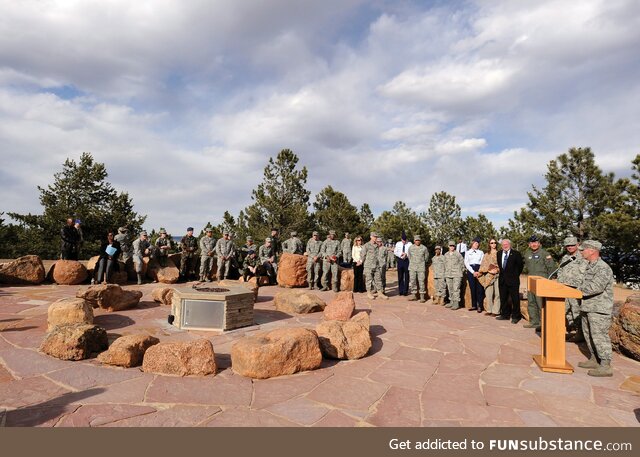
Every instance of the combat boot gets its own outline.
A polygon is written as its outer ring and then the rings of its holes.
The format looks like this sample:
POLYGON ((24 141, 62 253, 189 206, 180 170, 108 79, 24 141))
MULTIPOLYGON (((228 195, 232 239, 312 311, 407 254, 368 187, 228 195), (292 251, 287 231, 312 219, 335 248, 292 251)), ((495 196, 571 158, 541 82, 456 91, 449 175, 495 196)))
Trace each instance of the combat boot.
POLYGON ((323 286, 321 290, 319 291, 326 292, 324 291, 328 291, 330 290, 327 286, 323 286))
POLYGON ((420 299, 419 301, 420 303, 424 303, 426 302, 425 298, 425 294, 421 293, 420 295, 420 299))
POLYGON ((141 273, 137 273, 137 284, 140 285, 142 284, 142 275, 141 273))
POLYGON ((372 299, 372 300, 376 298, 376 296, 375 296, 370 292, 367 293, 367 298, 372 299))
POLYGON ((380 298, 382 298, 384 300, 388 300, 389 297, 382 292, 379 293, 380 298))
POLYGON ((453 305, 451 302, 449 303, 444 305, 445 308, 447 308, 451 309, 453 305))
POLYGON ((461 308, 460 304, 458 303, 453 303, 451 307, 452 310, 457 310, 461 308))
POLYGON ((419 299, 416 296, 416 294, 411 294, 410 298, 408 298, 408 301, 416 301, 419 299))
POLYGON ((588 375, 596 377, 613 377, 613 371, 609 360, 602 360, 598 367, 594 369, 589 370, 587 373, 588 375))
POLYGON ((599 367, 599 365, 595 357, 595 356, 592 355, 590 359, 586 361, 580 362, 578 363, 578 367, 583 368, 595 369, 595 368, 599 367))

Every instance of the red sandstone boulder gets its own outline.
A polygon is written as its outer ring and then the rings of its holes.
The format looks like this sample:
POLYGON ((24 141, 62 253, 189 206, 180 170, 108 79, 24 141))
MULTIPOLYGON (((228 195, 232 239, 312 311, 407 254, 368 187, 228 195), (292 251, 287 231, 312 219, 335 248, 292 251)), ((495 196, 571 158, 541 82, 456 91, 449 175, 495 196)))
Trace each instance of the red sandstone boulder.
POLYGON ((369 315, 365 312, 361 312, 356 315, 346 322, 334 320, 326 321, 322 322, 316 326, 316 331, 318 335, 321 350, 323 355, 328 358, 339 359, 358 359, 364 357, 368 352, 372 345, 370 334, 370 322, 369 315))
POLYGON ((620 308, 619 313, 614 319, 610 331, 610 336, 612 341, 612 345, 615 350, 636 360, 640 361, 640 294, 635 294, 628 297, 624 304, 620 308))
POLYGON ((353 291, 354 287, 354 269, 350 268, 339 267, 339 291, 353 291))
POLYGON ((171 287, 158 287, 152 291, 152 296, 155 301, 161 303, 161 304, 170 306, 172 302, 173 294, 175 289, 171 287))
POLYGON ((73 324, 58 326, 46 335, 40 347, 41 351, 51 356, 64 360, 81 360, 89 358, 92 354, 101 352, 107 349, 108 345, 107 333, 104 329, 95 325, 83 324, 73 324))
POLYGON ((129 335, 120 337, 113 342, 107 351, 100 354, 97 358, 98 361, 104 364, 119 366, 128 368, 131 367, 140 366, 143 362, 144 355, 148 348, 159 343, 159 339, 152 336, 151 335, 129 335))
POLYGON ((80 262, 73 260, 57 260, 53 267, 52 278, 55 283, 61 285, 77 285, 83 283, 89 276, 86 267, 80 262))
POLYGON ((169 259, 167 259, 167 265, 163 267, 160 264, 157 260, 152 260, 147 266, 147 271, 146 273, 149 278, 160 283, 171 284, 177 283, 179 276, 179 271, 175 264, 169 259))
POLYGON ((428 271, 427 280, 426 290, 429 297, 434 297, 436 296, 435 283, 433 275, 434 275, 433 268, 432 264, 431 266, 430 264, 428 271))
MULTIPOLYGON (((135 269, 135 265, 132 258, 129 258, 125 265, 125 269, 127 273, 128 280, 133 281, 137 281, 137 274, 135 269)), ((150 261, 149 257, 143 257, 142 272, 142 277, 145 277, 147 275, 148 265, 150 261)))
POLYGON ((252 336, 245 336, 233 345, 231 352, 232 367, 235 373, 248 377, 262 379, 293 374, 297 372, 316 369, 320 366, 322 359, 317 335, 314 331, 302 328, 282 328, 267 332, 261 332, 252 336))
POLYGON ((86 288, 82 288, 76 293, 76 297, 85 299, 90 303, 93 308, 102 308, 108 311, 118 311, 131 308, 137 306, 143 294, 141 291, 133 290, 124 290, 119 285, 113 284, 102 284, 90 286, 86 288))
POLYGON ((45 271, 44 266, 39 256, 33 255, 27 255, 6 263, 0 264, 0 282, 8 284, 41 284, 45 279, 45 271))
POLYGON ((252 278, 246 282, 242 280, 230 280, 228 279, 220 281, 217 284, 220 286, 228 286, 226 287, 232 286, 241 287, 245 288, 253 293, 254 297, 254 304, 257 300, 259 291, 259 287, 256 282, 255 278, 252 278), (253 281, 250 280, 253 279, 253 281))
POLYGON ((87 261, 86 266, 87 271, 90 278, 95 279, 96 279, 97 276, 98 262, 100 258, 99 256, 93 256, 87 261))
POLYGON ((90 304, 81 298, 65 298, 57 301, 50 305, 48 309, 48 332, 52 331, 56 327, 61 325, 76 324, 93 324, 93 317, 94 319, 93 309, 90 304))
POLYGON ((311 292, 303 290, 288 290, 277 293, 274 298, 274 303, 276 310, 291 314, 304 314, 323 311, 326 307, 326 303, 316 295, 311 292))
POLYGON ((307 286, 307 270, 306 272, 307 257, 303 255, 287 253, 283 253, 278 262, 278 266, 277 281, 279 286, 288 288, 297 287, 303 287, 307 286))
POLYGON ((333 300, 327 306, 324 310, 324 320, 337 320, 346 321, 350 319, 355 308, 355 302, 353 292, 349 291, 346 291, 337 293, 333 300))
POLYGON ((146 372, 183 376, 192 375, 205 376, 216 372, 215 354, 211 342, 205 339, 200 339, 193 342, 170 342, 157 344, 148 348, 144 355, 142 370, 146 372))

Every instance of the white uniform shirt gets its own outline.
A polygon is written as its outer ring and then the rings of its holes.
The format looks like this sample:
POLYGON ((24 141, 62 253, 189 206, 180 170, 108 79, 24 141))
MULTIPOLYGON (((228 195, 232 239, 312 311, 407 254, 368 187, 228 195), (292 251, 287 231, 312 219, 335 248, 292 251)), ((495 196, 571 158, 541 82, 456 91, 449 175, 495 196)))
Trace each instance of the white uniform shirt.
POLYGON ((480 265, 484 256, 484 252, 479 249, 469 249, 466 253, 464 260, 465 266, 469 272, 473 273, 474 271, 471 265, 480 265))
POLYGON ((405 243, 404 245, 402 241, 400 241, 396 243, 394 250, 394 255, 399 258, 403 258, 401 256, 403 252, 403 245, 404 247, 404 253, 406 254, 405 258, 408 258, 408 252, 409 248, 412 244, 411 242, 407 241, 406 245, 405 243))

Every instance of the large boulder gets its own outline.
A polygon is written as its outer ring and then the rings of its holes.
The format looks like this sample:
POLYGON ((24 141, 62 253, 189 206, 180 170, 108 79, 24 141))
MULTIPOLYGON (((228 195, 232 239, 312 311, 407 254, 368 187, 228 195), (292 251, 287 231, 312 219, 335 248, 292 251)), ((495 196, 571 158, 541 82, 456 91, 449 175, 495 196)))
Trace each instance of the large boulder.
POLYGON ((118 311, 131 308, 137 306, 143 294, 141 291, 133 290, 124 290, 119 285, 113 284, 101 284, 82 288, 76 293, 76 297, 85 299, 90 303, 93 308, 101 308, 110 311, 118 311))
POLYGON ((323 311, 326 307, 326 303, 316 295, 311 292, 303 290, 288 290, 277 293, 274 298, 274 302, 276 310, 290 314, 304 314, 323 311))
POLYGON ((303 255, 287 253, 283 253, 278 262, 278 266, 277 281, 279 286, 288 288, 297 287, 303 287, 307 286, 307 273, 306 269, 307 261, 307 257, 303 255))
POLYGON ((89 358, 95 353, 99 353, 107 349, 108 345, 107 333, 104 329, 95 325, 85 324, 69 324, 55 327, 51 332, 47 333, 40 347, 41 351, 51 356, 64 360, 81 360, 89 358))
POLYGON ((426 289, 429 297, 435 297, 435 283, 433 275, 434 274, 432 265, 430 265, 428 271, 427 281, 427 285, 426 289))
POLYGON ((324 310, 324 320, 335 320, 346 321, 350 319, 355 309, 355 301, 353 292, 349 291, 346 291, 337 293, 332 301, 327 306, 324 310))
MULTIPOLYGON (((128 280, 131 281, 137 281, 137 273, 135 269, 135 264, 132 258, 129 258, 125 265, 125 271, 127 272, 128 280)), ((147 274, 148 265, 150 261, 149 257, 143 257, 142 270, 142 277, 145 277, 147 274)))
POLYGON ((259 291, 259 287, 255 278, 251 278, 246 283, 242 280, 236 280, 226 279, 218 282, 217 285, 222 286, 232 287, 234 286, 239 287, 243 287, 252 292, 254 296, 254 304, 257 300, 259 291), (253 279, 253 281, 250 280, 253 279))
POLYGON ((87 261, 86 266, 87 271, 90 278, 95 279, 97 278, 98 262, 100 258, 99 256, 93 256, 87 261))
POLYGON ((55 283, 61 285, 76 285, 81 284, 86 281, 89 275, 86 267, 78 261, 72 260, 59 260, 54 263, 52 274, 52 278, 55 283))
POLYGON ((161 304, 170 306, 172 303, 173 294, 175 289, 171 287, 156 287, 152 292, 152 296, 155 302, 161 303, 161 304))
POLYGON ((88 302, 81 298, 63 298, 51 304, 48 309, 48 332, 52 331, 56 327, 61 325, 76 324, 93 324, 93 317, 94 319, 93 309, 88 302))
POLYGON ((353 291, 354 287, 354 269, 350 268, 339 267, 339 291, 353 291))
POLYGON ((243 376, 260 379, 293 374, 297 372, 316 369, 320 366, 322 358, 317 335, 314 331, 302 328, 282 328, 267 332, 260 332, 251 336, 246 336, 235 343, 231 350, 231 358, 233 371, 243 376))
POLYGON ((146 273, 149 278, 160 283, 171 284, 177 283, 179 279, 179 271, 175 264, 169 259, 167 259, 166 266, 162 267, 156 259, 148 263, 146 273))
POLYGON ((269 286, 269 277, 267 276, 260 276, 260 280, 258 284, 258 278, 254 277, 249 278, 247 282, 250 283, 254 284, 258 287, 269 286))
POLYGON ((146 372, 183 376, 192 375, 205 376, 216 372, 215 354, 211 342, 206 339, 201 339, 191 342, 170 342, 157 344, 148 348, 144 355, 142 370, 146 372))
POLYGON ((100 354, 97 358, 98 361, 104 364, 126 367, 126 368, 140 366, 143 362, 144 355, 148 348, 159 343, 159 339, 149 335, 138 334, 136 335, 127 335, 116 339, 111 345, 108 350, 100 354))
POLYGON ((121 285, 126 285, 128 282, 128 274, 126 270, 126 266, 124 262, 119 261, 118 263, 119 269, 113 271, 109 282, 116 284, 121 285))
POLYGON ((370 322, 369 315, 365 312, 360 312, 348 321, 342 321, 332 320, 322 322, 316 326, 316 331, 318 335, 321 350, 323 355, 328 358, 339 359, 358 359, 364 357, 368 352, 372 345, 370 334, 370 322))
POLYGON ((27 255, 6 263, 0 264, 0 282, 8 284, 41 284, 45 279, 45 268, 39 256, 33 255, 27 255))
POLYGON ((635 294, 628 297, 624 304, 620 308, 619 313, 614 319, 610 331, 613 348, 617 351, 640 362, 640 294, 635 294))

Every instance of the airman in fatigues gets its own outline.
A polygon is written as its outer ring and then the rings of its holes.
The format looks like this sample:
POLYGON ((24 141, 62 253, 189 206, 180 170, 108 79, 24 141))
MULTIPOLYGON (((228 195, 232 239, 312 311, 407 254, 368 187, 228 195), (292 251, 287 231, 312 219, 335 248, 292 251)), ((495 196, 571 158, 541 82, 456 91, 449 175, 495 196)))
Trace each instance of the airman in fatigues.
POLYGON ((199 280, 210 282, 210 275, 213 264, 215 253, 216 240, 213 237, 213 230, 209 226, 206 230, 206 234, 201 238, 199 243, 200 253, 200 265, 199 280))
POLYGON ((118 234, 114 236, 114 240, 119 242, 121 247, 122 253, 120 260, 126 264, 131 257, 132 253, 131 247, 132 248, 127 228, 123 226, 118 229, 118 234))
POLYGON ((304 252, 304 247, 303 243, 297 236, 297 232, 293 231, 289 239, 284 241, 282 245, 283 252, 294 254, 302 255, 304 252))
POLYGON ((246 283, 249 277, 256 276, 258 280, 257 283, 259 285, 260 270, 262 269, 258 258, 256 253, 253 249, 249 249, 246 253, 243 263, 243 278, 246 283))
POLYGON ((160 236, 156 239, 155 244, 155 255, 159 263, 162 267, 166 267, 168 263, 168 258, 169 252, 172 248, 173 244, 171 239, 164 228, 161 228, 159 232, 160 236))
MULTIPOLYGON (((576 237, 567 237, 564 241, 564 245, 567 252, 562 258, 560 262, 560 267, 558 271, 558 281, 571 287, 578 287, 582 282, 588 262, 584 260, 578 246, 578 242, 576 237)), ((581 300, 569 298, 565 300, 565 311, 568 324, 568 328, 577 330, 575 335, 569 340, 573 342, 580 342, 584 341, 581 322, 580 321, 580 308, 581 300)))
POLYGON ((193 227, 188 227, 186 235, 181 240, 180 244, 182 252, 181 251, 180 274, 183 280, 188 280, 190 275, 194 275, 195 266, 196 258, 197 260, 196 254, 198 247, 198 242, 197 238, 193 236, 193 227))
POLYGON ((435 296, 433 299, 433 303, 437 305, 444 305, 446 293, 445 266, 445 260, 443 255, 441 254, 442 250, 442 246, 435 246, 435 254, 432 258, 433 272, 435 292, 435 296))
POLYGON ((217 257, 217 277, 218 281, 228 278, 233 257, 235 256, 235 246, 230 237, 229 231, 225 230, 223 233, 223 238, 219 239, 216 244, 215 249, 217 257))
POLYGON ((396 257, 394 254, 395 244, 392 239, 387 239, 387 243, 385 245, 386 248, 389 253, 387 257, 387 269, 390 269, 395 268, 395 261, 396 257))
MULTIPOLYGON (((547 251, 541 248, 540 241, 536 235, 532 235, 529 239, 529 248, 524 255, 524 263, 529 276, 541 276, 547 279, 552 272, 553 273, 556 267, 553 259, 547 251)), ((528 304, 529 322, 522 327, 526 328, 539 328, 542 303, 543 299, 528 291, 528 304)))
POLYGON ((462 278, 466 269, 462 255, 456 250, 456 245, 455 241, 451 240, 448 242, 449 250, 444 256, 446 286, 447 286, 450 302, 450 303, 444 306, 455 310, 460 309, 460 295, 462 278))
POLYGON ((386 289, 386 275, 389 253, 387 249, 384 245, 382 237, 377 237, 378 253, 378 262, 381 281, 382 287, 382 292, 385 293, 386 289))
POLYGON ((307 257, 307 264, 306 268, 307 272, 307 280, 309 289, 313 290, 317 284, 319 273, 321 256, 320 254, 323 244, 319 239, 319 235, 317 231, 314 231, 311 238, 307 242, 305 254, 307 257))
POLYGON ((341 254, 341 242, 335 239, 335 230, 329 230, 329 236, 322 244, 320 254, 323 260, 322 291, 328 291, 329 289, 328 279, 331 273, 331 282, 334 292, 338 292, 338 259, 341 254))
POLYGON ((148 239, 148 235, 146 231, 142 231, 140 234, 140 237, 133 242, 133 260, 137 277, 137 284, 142 284, 142 276, 144 262, 142 258, 150 256, 151 252, 150 251, 151 246, 148 239))
POLYGON ((277 267, 276 258, 276 254, 274 246, 272 244, 272 238, 266 238, 264 244, 259 248, 258 255, 259 261, 269 277, 269 283, 272 285, 276 284, 277 267))
POLYGON ((427 248, 423 245, 421 245, 421 237, 418 235, 414 235, 414 244, 410 246, 408 251, 409 263, 410 288, 412 296, 408 300, 413 301, 417 300, 416 294, 419 292, 420 296, 420 303, 426 303, 426 292, 425 287, 427 266, 429 259, 429 253, 427 248))
POLYGON ((344 237, 341 243, 342 261, 347 264, 351 264, 352 260, 352 245, 349 232, 345 232, 344 237))
POLYGON ((367 293, 367 297, 370 299, 376 299, 376 291, 380 297, 386 300, 388 298, 384 293, 381 280, 379 265, 379 261, 377 239, 378 238, 377 233, 373 232, 370 235, 370 241, 364 245, 361 254, 361 260, 363 264, 364 276, 367 293))
POLYGON ((582 283, 578 288, 583 294, 581 309, 581 321, 584 335, 590 354, 590 360, 578 363, 580 368, 589 368, 588 375, 600 377, 614 375, 611 366, 612 350, 609 332, 612 322, 613 300, 613 289, 614 279, 612 269, 600 257, 601 242, 593 240, 585 240, 580 247, 584 259, 588 262, 585 271, 582 283))

